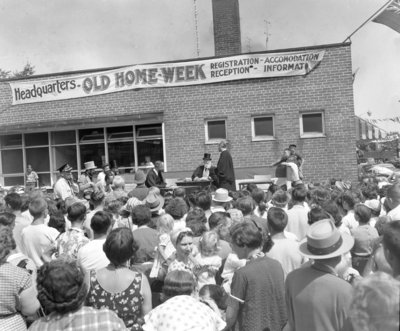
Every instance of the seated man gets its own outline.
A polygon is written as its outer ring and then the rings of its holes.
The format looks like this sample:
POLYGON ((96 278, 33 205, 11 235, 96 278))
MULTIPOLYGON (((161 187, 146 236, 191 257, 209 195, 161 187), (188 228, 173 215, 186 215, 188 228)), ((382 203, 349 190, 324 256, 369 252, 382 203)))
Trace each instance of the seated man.
POLYGON ((152 170, 151 169, 147 175, 146 179, 145 184, 148 187, 152 187, 165 188, 166 184, 164 178, 162 174, 164 170, 164 163, 161 161, 157 161, 155 162, 155 166, 152 170))
POLYGON ((192 180, 195 181, 204 180, 208 180, 212 182, 212 184, 218 187, 218 181, 217 170, 215 166, 212 166, 211 160, 211 154, 207 153, 205 153, 203 159, 203 164, 196 168, 192 175, 192 180))

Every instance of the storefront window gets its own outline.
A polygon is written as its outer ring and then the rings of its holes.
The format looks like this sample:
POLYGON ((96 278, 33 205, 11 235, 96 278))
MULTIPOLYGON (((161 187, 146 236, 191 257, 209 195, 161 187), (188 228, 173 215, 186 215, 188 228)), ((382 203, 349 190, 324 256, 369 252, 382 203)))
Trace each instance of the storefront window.
POLYGON ((76 142, 76 136, 75 131, 60 131, 58 132, 52 132, 51 137, 52 135, 52 144, 56 145, 63 144, 75 144, 76 142))
POLYGON ((18 147, 22 146, 22 135, 20 134, 15 134, 11 135, 7 135, 1 136, 0 143, 2 148, 9 147, 18 147))
POLYGON ((82 169, 84 169, 84 163, 90 161, 94 161, 97 167, 101 167, 102 164, 105 163, 105 152, 104 143, 99 143, 95 144, 88 144, 80 145, 81 168, 82 169))
POLYGON ((109 143, 108 144, 109 163, 113 166, 120 167, 131 167, 134 162, 134 152, 133 141, 129 142, 109 143))
MULTIPOLYGON (((22 149, 14 149, 12 150, 4 150, 1 152, 2 166, 3 173, 6 174, 24 173, 24 170, 22 149)), ((23 181, 22 179, 22 183, 23 185, 23 181)))
POLYGON ((53 166, 54 170, 58 169, 60 167, 64 164, 68 163, 72 168, 76 170, 77 168, 77 153, 76 146, 74 145, 72 146, 56 146, 52 148, 53 154, 54 165, 53 166))
POLYGON ((138 165, 141 166, 145 165, 147 157, 151 162, 155 163, 154 162, 159 160, 164 161, 163 152, 162 140, 160 139, 150 139, 152 140, 138 141, 137 140, 138 160, 138 165))
POLYGON ((4 180, 4 185, 7 186, 12 186, 23 185, 24 183, 24 177, 22 176, 18 176, 14 177, 5 177, 4 180))
POLYGON ((42 132, 44 133, 37 133, 25 134, 25 146, 43 146, 48 145, 48 133, 46 132, 42 132))
POLYGON ((31 165, 35 172, 50 172, 50 167, 49 152, 48 147, 44 147, 40 148, 27 148, 26 151, 26 163, 31 165))

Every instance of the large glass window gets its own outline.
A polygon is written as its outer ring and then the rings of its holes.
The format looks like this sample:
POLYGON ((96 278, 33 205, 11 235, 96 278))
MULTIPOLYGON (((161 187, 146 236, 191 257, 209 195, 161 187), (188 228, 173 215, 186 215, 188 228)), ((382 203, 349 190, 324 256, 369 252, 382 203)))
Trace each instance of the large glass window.
POLYGON ((40 148, 27 148, 26 151, 26 163, 31 165, 34 171, 39 172, 50 172, 50 165, 49 152, 48 147, 42 147, 40 148))
POLYGON ((105 150, 104 143, 98 143, 96 144, 90 144, 80 145, 81 170, 82 169, 84 169, 84 163, 90 161, 94 161, 94 162, 97 167, 101 167, 102 164, 106 162, 105 154, 105 150))
POLYGON ((14 149, 12 150, 3 150, 1 153, 2 165, 2 169, 4 174, 9 174, 24 173, 23 155, 22 150, 23 149, 14 149))
POLYGON ((64 164, 68 163, 73 169, 77 169, 77 150, 75 145, 70 145, 72 146, 55 146, 52 148, 53 154, 54 166, 52 167, 56 170, 64 164))
POLYGON ((63 144, 75 144, 76 142, 76 136, 75 131, 60 131, 58 132, 52 132, 51 137, 52 135, 52 144, 56 145, 63 144))
POLYGON ((154 124, 150 125, 146 125, 136 126, 136 133, 138 162, 138 166, 142 166, 146 164, 146 162, 154 162, 159 160, 163 161, 164 159, 163 151, 162 128, 161 124, 154 124))
POLYGON ((25 146, 43 146, 48 145, 48 133, 46 132, 42 132, 44 133, 37 133, 25 134, 25 146))
POLYGON ((22 146, 22 135, 20 134, 15 134, 11 135, 5 135, 0 137, 0 143, 2 148, 9 147, 18 147, 22 146))

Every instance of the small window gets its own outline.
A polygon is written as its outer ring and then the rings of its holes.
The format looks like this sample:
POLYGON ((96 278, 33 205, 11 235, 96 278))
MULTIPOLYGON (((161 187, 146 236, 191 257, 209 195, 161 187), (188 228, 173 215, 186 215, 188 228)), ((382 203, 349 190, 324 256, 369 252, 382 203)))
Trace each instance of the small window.
POLYGON ((207 142, 211 143, 218 142, 223 139, 226 139, 226 122, 223 118, 223 120, 209 120, 205 122, 206 139, 206 143, 207 142))
POLYGON ((79 140, 80 142, 84 142, 99 141, 104 139, 104 129, 102 128, 98 128, 94 129, 89 129, 79 130, 79 140))
POLYGON ((13 135, 5 135, 0 137, 1 148, 2 147, 18 147, 22 146, 22 135, 20 134, 15 134, 13 135))
POLYGON ((41 146, 48 145, 48 133, 46 132, 42 132, 44 133, 35 133, 25 134, 25 146, 41 146))
POLYGON ((76 138, 75 131, 59 131, 57 132, 52 132, 51 137, 52 135, 52 142, 54 145, 67 144, 75 144, 76 142, 76 138))
POLYGON ((262 140, 269 140, 274 138, 274 120, 273 116, 262 116, 258 117, 253 117, 252 120, 252 137, 253 141, 262 140))
POLYGON ((324 130, 324 117, 322 112, 317 112, 319 113, 305 113, 300 115, 300 131, 301 137, 307 138, 308 137, 323 137, 325 133, 324 130))

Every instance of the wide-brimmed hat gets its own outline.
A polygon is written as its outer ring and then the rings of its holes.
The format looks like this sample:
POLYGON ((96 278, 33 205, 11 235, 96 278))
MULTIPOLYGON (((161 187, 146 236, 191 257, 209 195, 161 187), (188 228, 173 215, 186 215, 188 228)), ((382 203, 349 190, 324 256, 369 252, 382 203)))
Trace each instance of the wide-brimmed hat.
POLYGON ((220 188, 215 191, 215 195, 212 198, 213 201, 220 202, 228 202, 232 200, 232 197, 229 196, 229 194, 228 190, 221 188, 220 188))
POLYGON ((132 212, 133 208, 139 205, 143 205, 144 203, 145 202, 141 201, 135 197, 131 197, 122 208, 124 210, 129 211, 127 212, 132 212))
POLYGON ((148 207, 149 207, 152 212, 157 211, 163 208, 164 204, 164 198, 158 192, 154 191, 149 191, 149 192, 147 196, 144 201, 144 204, 148 207))
POLYGON ((67 163, 63 165, 57 169, 60 173, 63 172, 68 172, 73 170, 73 168, 67 163))
POLYGON ((97 167, 95 165, 94 161, 89 161, 84 163, 85 170, 97 169, 97 167))
POLYGON ((340 233, 331 219, 325 219, 316 222, 311 225, 307 232, 306 239, 303 240, 300 245, 300 253, 306 257, 313 259, 325 259, 339 256, 350 251, 354 244, 354 238, 350 235, 346 233, 340 233))
POLYGON ((145 183, 146 179, 146 177, 145 173, 141 170, 140 169, 136 171, 134 177, 134 183, 138 184, 142 184, 145 183))
POLYGON ((381 209, 381 204, 379 200, 377 199, 369 199, 371 200, 366 200, 363 204, 371 210, 375 212, 379 212, 381 209))
POLYGON ((203 161, 204 160, 211 160, 209 161, 213 160, 211 158, 211 154, 209 153, 204 153, 203 161))

